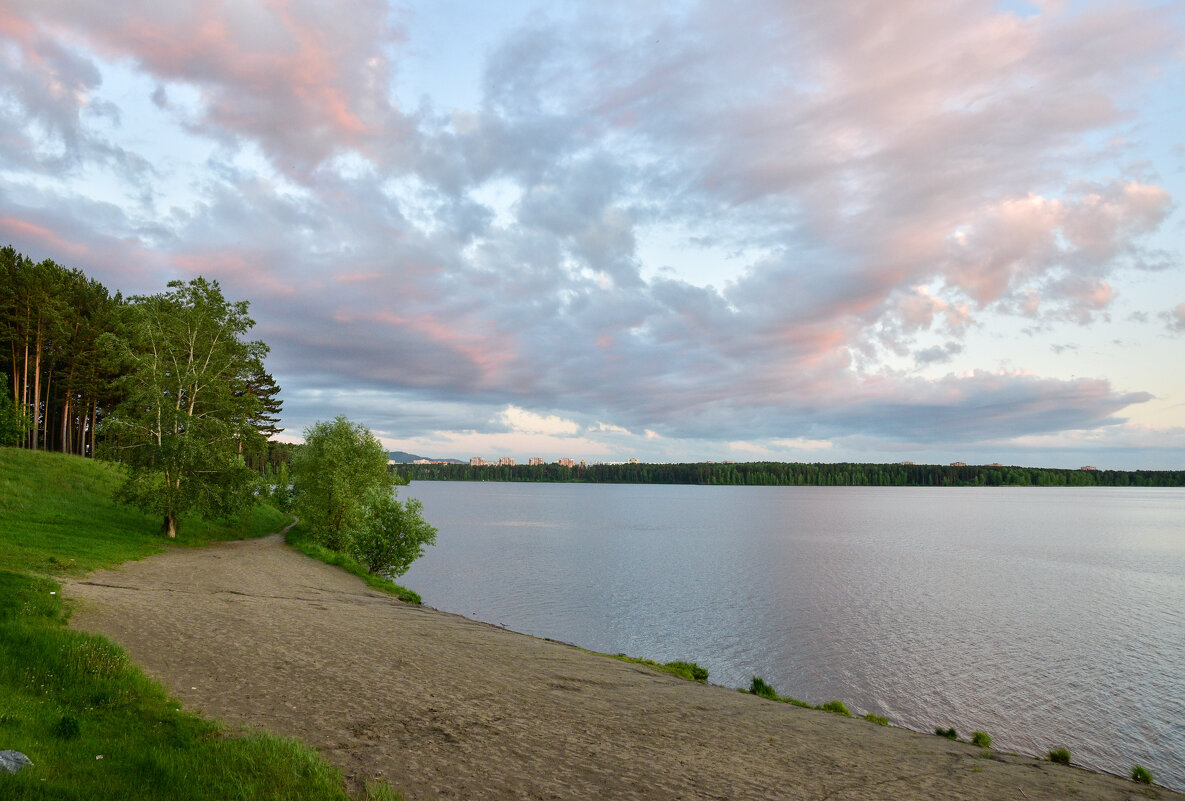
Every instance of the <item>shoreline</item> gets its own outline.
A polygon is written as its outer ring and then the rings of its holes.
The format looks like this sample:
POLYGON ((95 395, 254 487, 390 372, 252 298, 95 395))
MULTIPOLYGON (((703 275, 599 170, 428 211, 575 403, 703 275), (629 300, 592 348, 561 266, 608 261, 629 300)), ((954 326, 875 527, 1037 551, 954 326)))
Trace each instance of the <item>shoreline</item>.
POLYGON ((187 552, 175 551, 66 583, 67 594, 80 602, 71 626, 105 634, 128 649, 136 661, 186 703, 230 723, 298 737, 339 767, 354 787, 379 777, 410 798, 766 797, 925 798, 1050 798, 1185 798, 1160 786, 1148 787, 1111 775, 973 747, 924 733, 794 708, 723 687, 690 682, 567 644, 527 635, 452 613, 397 603, 336 568, 312 560, 274 541, 248 541, 187 552))

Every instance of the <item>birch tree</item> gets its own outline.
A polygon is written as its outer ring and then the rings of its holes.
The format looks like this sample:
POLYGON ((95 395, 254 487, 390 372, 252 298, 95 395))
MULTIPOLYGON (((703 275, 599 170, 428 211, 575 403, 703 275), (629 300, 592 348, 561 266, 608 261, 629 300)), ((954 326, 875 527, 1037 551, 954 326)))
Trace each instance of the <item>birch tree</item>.
POLYGON ((203 517, 228 517, 247 509, 255 499, 255 473, 245 465, 239 451, 240 443, 262 436, 252 425, 257 399, 241 390, 250 376, 260 371, 267 348, 262 342, 245 339, 253 324, 246 301, 228 302, 216 282, 198 278, 185 283, 174 280, 165 293, 131 299, 121 353, 127 369, 122 381, 124 398, 109 422, 113 451, 129 468, 128 477, 116 495, 119 500, 161 517, 163 533, 174 538, 180 516, 193 513, 203 517))

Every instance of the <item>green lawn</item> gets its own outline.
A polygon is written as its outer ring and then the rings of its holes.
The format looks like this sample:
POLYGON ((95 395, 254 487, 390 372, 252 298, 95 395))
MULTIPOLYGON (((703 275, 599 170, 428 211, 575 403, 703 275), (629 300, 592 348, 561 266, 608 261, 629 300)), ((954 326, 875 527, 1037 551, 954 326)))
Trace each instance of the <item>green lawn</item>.
MULTIPOLYGON (((121 477, 117 466, 70 456, 0 448, 0 748, 22 751, 35 763, 16 775, 0 774, 0 799, 76 799, 90 801, 145 799, 348 799, 340 775, 315 752, 295 741, 254 733, 235 732, 188 712, 131 664, 123 650, 103 638, 66 629, 69 607, 63 603, 55 576, 75 575, 177 547, 269 534, 283 527, 283 514, 269 507, 259 507, 243 521, 220 524, 184 520, 175 546, 158 535, 159 521, 111 502, 111 493, 121 477)), ((393 799, 387 787, 373 787, 367 796, 393 799)))

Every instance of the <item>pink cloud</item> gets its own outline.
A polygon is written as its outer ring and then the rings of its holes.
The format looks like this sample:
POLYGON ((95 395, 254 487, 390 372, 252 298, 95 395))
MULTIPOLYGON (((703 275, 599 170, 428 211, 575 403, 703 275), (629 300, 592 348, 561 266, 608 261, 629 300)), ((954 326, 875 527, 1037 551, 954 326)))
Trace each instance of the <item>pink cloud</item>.
POLYGON ((0 26, 29 38, 35 29, 43 35, 68 38, 111 60, 132 58, 157 79, 196 86, 201 92, 203 107, 195 124, 213 134, 257 140, 282 171, 307 171, 340 149, 366 150, 380 138, 398 136, 397 114, 388 100, 389 65, 383 49, 398 36, 387 22, 388 6, 379 0, 354 1, 346 14, 337 6, 286 0, 235 3, 223 2, 160 3, 143 0, 100 7, 82 0, 23 0, 0 18, 0 26))

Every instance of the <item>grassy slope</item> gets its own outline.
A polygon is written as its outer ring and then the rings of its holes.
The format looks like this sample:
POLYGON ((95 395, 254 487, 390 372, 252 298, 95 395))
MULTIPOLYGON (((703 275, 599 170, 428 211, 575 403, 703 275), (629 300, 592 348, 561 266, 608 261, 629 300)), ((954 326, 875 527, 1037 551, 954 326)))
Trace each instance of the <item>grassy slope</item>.
MULTIPOLYGON (((157 534, 158 522, 109 500, 120 475, 115 466, 73 457, 0 448, 0 749, 15 749, 28 755, 35 764, 14 776, 0 773, 0 797, 7 799, 347 799, 340 775, 316 753, 294 741, 264 735, 227 733, 216 723, 182 711, 179 704, 131 664, 122 650, 105 639, 64 628, 67 611, 53 576, 73 575, 149 555, 171 547, 157 534)), ((280 529, 282 514, 261 506, 241 523, 222 525, 187 520, 177 539, 182 546, 261 535, 280 529)), ((386 788, 374 788, 375 796, 391 797, 386 788)))

